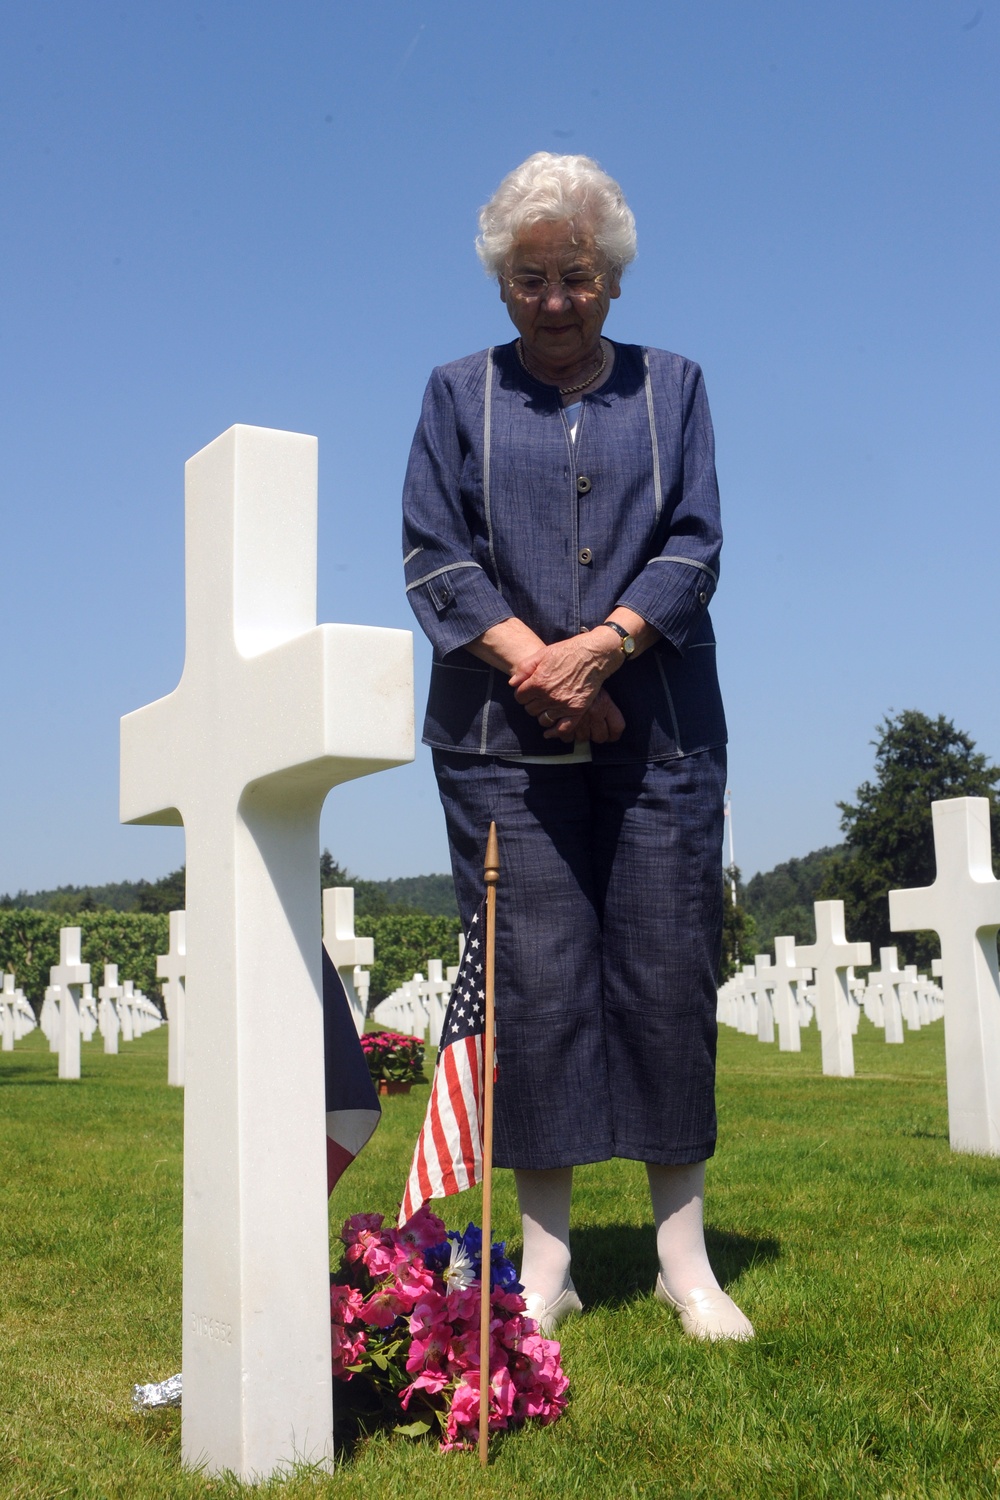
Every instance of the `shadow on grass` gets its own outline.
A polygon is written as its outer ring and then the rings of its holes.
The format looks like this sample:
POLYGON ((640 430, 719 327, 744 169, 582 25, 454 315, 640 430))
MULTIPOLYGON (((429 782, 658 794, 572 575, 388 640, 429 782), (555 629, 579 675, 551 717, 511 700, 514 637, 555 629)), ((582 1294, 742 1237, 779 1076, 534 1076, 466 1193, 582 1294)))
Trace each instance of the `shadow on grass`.
MULTIPOLYGON (((651 1224, 636 1229, 633 1225, 614 1224, 602 1226, 586 1226, 572 1232, 573 1270, 574 1282, 586 1306, 616 1307, 632 1301, 638 1296, 650 1294, 653 1289, 657 1265, 655 1234, 651 1224)), ((754 1264, 777 1259, 781 1254, 780 1242, 774 1238, 756 1238, 706 1226, 706 1242, 711 1262, 722 1287, 730 1286, 754 1264)))
POLYGON ((55 1070, 58 1066, 58 1054, 51 1054, 54 1067, 51 1074, 41 1074, 37 1065, 11 1064, 5 1058, 0 1065, 0 1090, 10 1086, 22 1087, 27 1086, 49 1087, 65 1081, 59 1079, 55 1070))

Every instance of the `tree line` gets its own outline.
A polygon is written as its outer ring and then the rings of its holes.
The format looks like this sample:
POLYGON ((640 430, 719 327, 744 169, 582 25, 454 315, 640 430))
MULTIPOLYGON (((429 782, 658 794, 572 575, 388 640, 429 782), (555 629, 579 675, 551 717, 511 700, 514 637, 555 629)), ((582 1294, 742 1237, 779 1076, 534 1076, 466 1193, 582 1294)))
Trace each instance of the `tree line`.
MULTIPOLYGON (((939 949, 934 933, 891 933, 888 910, 888 890, 931 884, 935 878, 931 802, 961 795, 989 798, 995 849, 1000 849, 1000 813, 996 796, 1000 769, 977 750, 973 739, 942 714, 935 719, 913 709, 887 716, 876 729, 873 777, 858 788, 852 801, 838 802, 845 842, 785 862, 743 884, 738 871, 725 872, 723 949, 719 977, 723 981, 760 952, 772 952, 774 936, 787 932, 802 943, 815 941, 812 904, 816 899, 844 899, 849 937, 870 942, 875 957, 880 946, 897 946, 902 960, 926 970, 939 949), (731 882, 735 878, 737 901, 732 901, 731 882)), ((40 1004, 50 965, 58 960, 58 926, 71 924, 83 927, 83 959, 95 965, 114 961, 148 993, 158 998, 154 956, 166 949, 166 913, 185 906, 185 872, 183 866, 158 880, 89 887, 65 886, 55 890, 0 897, 0 969, 13 969, 32 1002, 40 1004)), ((357 933, 376 938, 371 995, 381 999, 434 957, 454 963, 459 923, 452 879, 443 873, 373 882, 354 876, 325 849, 320 861, 320 886, 354 886, 357 933)))
MULTIPOLYGON (((103 981, 104 963, 118 963, 120 979, 131 979, 163 1008, 155 958, 168 950, 168 912, 185 908, 185 870, 183 866, 156 881, 122 882, 104 886, 63 886, 54 890, 0 897, 0 974, 11 971, 37 1011, 41 1005, 51 966, 58 962, 60 926, 81 926, 81 961, 91 964, 94 993, 103 981)), ((370 1000, 375 1004, 419 971, 425 973, 428 958, 440 958, 446 966, 457 963, 457 941, 460 928, 451 875, 430 875, 370 882, 352 875, 324 849, 320 862, 320 888, 347 884, 355 888, 356 933, 375 939, 375 961, 371 968, 370 1000)))
POLYGON ((874 959, 882 946, 897 946, 903 963, 914 963, 925 972, 940 949, 935 933, 893 933, 889 925, 888 891, 932 884, 936 876, 931 809, 932 802, 957 797, 984 797, 990 800, 995 863, 1000 847, 1000 808, 997 797, 1000 769, 976 748, 974 739, 941 714, 935 719, 913 709, 886 716, 876 730, 873 778, 859 786, 852 801, 837 802, 844 842, 783 863, 743 884, 737 870, 737 903, 732 904, 728 873, 725 888, 726 910, 721 978, 729 977, 758 952, 772 952, 774 936, 788 933, 804 944, 815 940, 812 902, 823 899, 844 899, 848 938, 870 942, 874 959))

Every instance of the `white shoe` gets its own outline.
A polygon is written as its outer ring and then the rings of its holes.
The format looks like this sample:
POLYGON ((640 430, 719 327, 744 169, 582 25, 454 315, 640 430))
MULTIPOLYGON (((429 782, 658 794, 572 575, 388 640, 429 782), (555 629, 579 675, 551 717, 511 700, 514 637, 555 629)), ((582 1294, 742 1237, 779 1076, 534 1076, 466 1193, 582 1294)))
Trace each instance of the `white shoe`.
POLYGON ((728 1295, 719 1288, 695 1288, 690 1291, 684 1301, 680 1302, 671 1296, 663 1282, 662 1275, 658 1273, 655 1291, 655 1299, 677 1311, 684 1330, 689 1336, 706 1341, 730 1340, 749 1341, 755 1337, 754 1326, 728 1295))
POLYGON ((546 1304, 542 1293, 525 1292, 526 1315, 537 1321, 539 1334, 548 1337, 562 1321, 583 1311, 583 1305, 571 1280, 562 1292, 551 1304, 546 1304))

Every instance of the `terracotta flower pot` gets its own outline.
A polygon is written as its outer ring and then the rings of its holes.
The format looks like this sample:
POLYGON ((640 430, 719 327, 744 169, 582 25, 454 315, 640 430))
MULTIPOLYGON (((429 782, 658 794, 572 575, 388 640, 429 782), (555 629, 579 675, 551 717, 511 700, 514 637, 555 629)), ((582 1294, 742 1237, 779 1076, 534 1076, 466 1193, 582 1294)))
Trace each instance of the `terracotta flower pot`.
POLYGON ((382 1079, 379 1083, 379 1095, 382 1096, 409 1093, 412 1087, 412 1083, 408 1081, 390 1081, 382 1079))

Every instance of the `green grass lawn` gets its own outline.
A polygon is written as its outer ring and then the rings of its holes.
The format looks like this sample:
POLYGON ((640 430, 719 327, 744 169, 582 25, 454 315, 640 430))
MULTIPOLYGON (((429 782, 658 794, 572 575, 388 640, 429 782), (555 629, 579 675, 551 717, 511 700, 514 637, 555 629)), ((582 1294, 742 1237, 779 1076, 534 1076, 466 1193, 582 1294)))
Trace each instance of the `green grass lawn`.
MULTIPOLYGON (((862 1019, 855 1080, 823 1080, 814 1028, 796 1058, 726 1030, 720 1041, 720 1150, 709 1170, 707 1217, 716 1269, 758 1328, 755 1344, 708 1347, 687 1341, 670 1314, 653 1301, 654 1245, 641 1166, 620 1161, 578 1170, 573 1273, 588 1312, 565 1327, 564 1363, 571 1380, 571 1405, 560 1424, 498 1440, 485 1475, 470 1454, 439 1456, 432 1445, 379 1436, 359 1445, 330 1477, 300 1474, 253 1492, 286 1496, 423 1497, 540 1495, 722 1497, 967 1497, 1000 1495, 1000 1256, 1000 1161, 955 1155, 948 1150, 941 1024, 888 1048, 862 1019)), ((96 1044, 85 1045, 82 1083, 56 1083, 56 1061, 37 1032, 0 1061, 0 1497, 234 1497, 246 1487, 180 1471, 178 1411, 134 1415, 129 1404, 132 1383, 165 1377, 180 1368, 181 1092, 167 1087, 165 1028, 105 1059, 96 1044)), ((386 1099, 383 1125, 333 1196, 332 1224, 360 1209, 394 1213, 427 1096, 386 1099)), ((511 1174, 497 1174, 495 1231, 518 1248, 511 1174)), ((444 1205, 450 1227, 479 1216, 478 1194, 444 1205)))

